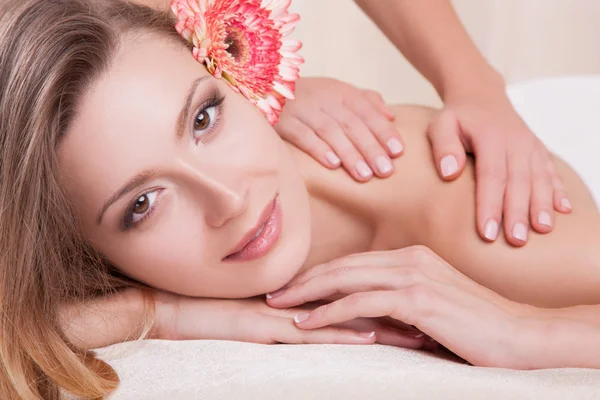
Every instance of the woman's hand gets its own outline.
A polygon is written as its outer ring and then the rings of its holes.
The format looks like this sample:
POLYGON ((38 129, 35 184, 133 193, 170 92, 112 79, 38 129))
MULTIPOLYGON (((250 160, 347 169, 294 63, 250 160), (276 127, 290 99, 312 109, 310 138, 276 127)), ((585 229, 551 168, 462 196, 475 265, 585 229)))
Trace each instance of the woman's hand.
POLYGON ((416 246, 400 250, 366 253, 348 256, 314 268, 299 276, 282 290, 271 294, 267 301, 270 306, 277 308, 292 307, 336 295, 344 295, 341 299, 320 307, 309 313, 300 313, 294 317, 298 327, 309 330, 328 326, 359 318, 389 317, 415 327, 466 360, 475 365, 511 368, 530 368, 535 361, 527 358, 529 345, 536 342, 525 317, 533 314, 534 308, 507 300, 471 280, 453 268, 427 248, 416 246))
POLYGON ((275 309, 268 306, 263 298, 232 300, 192 298, 161 292, 156 294, 156 321, 151 334, 155 337, 172 340, 191 340, 195 339, 212 340, 230 340, 268 344, 282 343, 293 344, 368 344, 379 343, 414 348, 421 347, 422 341, 415 337, 420 332, 399 329, 403 326, 386 324, 379 321, 366 319, 358 320, 332 327, 325 327, 313 330, 304 330, 297 327, 293 319, 295 315, 312 310, 315 305, 298 308, 275 309))
POLYGON ((310 331, 302 330, 295 326, 293 316, 300 312, 306 312, 306 308, 276 310, 268 306, 263 299, 258 298, 237 300, 207 299, 186 297, 158 291, 156 295, 156 321, 151 335, 160 339, 175 340, 229 340, 267 344, 284 343, 293 344, 308 343, 371 344, 375 342, 375 337, 369 332, 361 332, 335 327, 327 327, 310 331))
POLYGON ((337 326, 313 330, 302 330, 294 324, 293 316, 311 310, 315 305, 280 310, 269 307, 263 298, 235 300, 192 298, 159 291, 145 291, 135 288, 129 288, 113 295, 99 298, 80 304, 71 304, 61 309, 60 320, 65 336, 76 347, 84 349, 98 348, 143 337, 171 340, 229 340, 269 344, 279 343, 296 344, 300 343, 323 344, 369 344, 378 343, 413 348, 422 347, 422 340, 416 337, 420 333, 403 325, 369 319, 358 320, 337 326))
POLYGON ((399 156, 403 150, 402 141, 393 123, 394 115, 385 105, 383 99, 377 92, 359 89, 351 85, 333 79, 321 78, 301 78, 296 84, 296 100, 288 101, 284 107, 275 128, 282 138, 293 144, 314 158, 327 168, 336 168, 342 165, 355 180, 363 182, 371 179, 374 174, 379 177, 387 177, 394 171, 390 158, 399 156))
POLYGON ((477 193, 476 197, 477 227, 480 235, 484 240, 493 241, 498 237, 500 224, 503 223, 506 240, 514 246, 526 245, 530 224, 539 234, 552 231, 554 210, 567 214, 572 210, 560 177, 556 171, 552 156, 543 144, 531 131, 515 111, 506 94, 503 85, 482 83, 481 93, 469 93, 465 90, 445 96, 445 107, 433 121, 428 132, 439 174, 443 179, 452 180, 460 175, 465 165, 466 153, 474 153, 475 161, 477 193))

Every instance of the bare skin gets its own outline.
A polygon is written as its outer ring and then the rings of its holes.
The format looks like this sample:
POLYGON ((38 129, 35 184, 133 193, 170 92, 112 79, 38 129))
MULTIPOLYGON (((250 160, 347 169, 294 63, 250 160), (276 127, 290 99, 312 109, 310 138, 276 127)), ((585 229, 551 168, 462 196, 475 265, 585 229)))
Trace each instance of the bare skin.
MULTIPOLYGON (((396 126, 404 132, 408 151, 403 157, 395 160, 396 172, 386 180, 376 180, 365 185, 356 184, 339 172, 325 170, 300 151, 294 151, 314 203, 313 209, 323 211, 312 217, 316 222, 330 214, 343 228, 332 229, 329 222, 323 232, 312 230, 318 246, 305 265, 312 265, 353 252, 395 249, 424 244, 464 274, 483 285, 512 300, 542 306, 555 307, 600 302, 600 250, 596 244, 600 239, 600 215, 588 190, 573 170, 562 161, 555 160, 574 206, 573 215, 556 215, 555 231, 546 235, 532 233, 529 245, 518 249, 511 247, 504 238, 490 244, 481 239, 473 229, 475 223, 475 183, 473 163, 468 161, 465 173, 450 185, 442 183, 436 174, 426 133, 430 120, 435 114, 434 110, 409 106, 396 106, 396 126), (340 249, 334 254, 328 253, 332 247, 340 249)), ((449 125, 444 129, 453 129, 449 118, 449 125)))

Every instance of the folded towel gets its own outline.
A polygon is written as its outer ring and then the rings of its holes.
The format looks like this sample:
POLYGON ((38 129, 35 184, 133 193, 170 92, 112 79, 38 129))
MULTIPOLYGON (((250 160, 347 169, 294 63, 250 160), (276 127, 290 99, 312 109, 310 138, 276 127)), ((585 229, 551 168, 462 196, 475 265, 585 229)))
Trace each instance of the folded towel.
POLYGON ((408 399, 446 400, 483 399, 487 400, 528 399, 562 400, 567 399, 600 399, 600 370, 566 369, 523 371, 474 367, 424 352, 377 345, 369 346, 329 345, 265 345, 220 341, 142 341, 113 346, 101 351, 102 357, 114 366, 122 380, 121 388, 109 399, 182 399, 255 399, 268 400, 345 399, 408 399))

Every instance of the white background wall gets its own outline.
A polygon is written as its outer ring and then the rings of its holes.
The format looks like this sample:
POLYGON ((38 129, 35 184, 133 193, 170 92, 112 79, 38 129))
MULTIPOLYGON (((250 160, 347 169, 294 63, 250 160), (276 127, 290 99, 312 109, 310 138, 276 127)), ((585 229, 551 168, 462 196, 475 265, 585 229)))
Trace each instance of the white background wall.
MULTIPOLYGON (((600 73, 600 0, 454 0, 453 3, 462 21, 485 56, 505 77, 508 83, 537 77, 563 74, 600 73)), ((405 102, 438 105, 437 96, 428 83, 410 66, 376 27, 351 0, 293 0, 291 10, 303 16, 293 36, 305 42, 302 54, 307 61, 302 70, 303 76, 323 75, 336 77, 360 86, 373 88, 381 92, 389 103, 405 102)))

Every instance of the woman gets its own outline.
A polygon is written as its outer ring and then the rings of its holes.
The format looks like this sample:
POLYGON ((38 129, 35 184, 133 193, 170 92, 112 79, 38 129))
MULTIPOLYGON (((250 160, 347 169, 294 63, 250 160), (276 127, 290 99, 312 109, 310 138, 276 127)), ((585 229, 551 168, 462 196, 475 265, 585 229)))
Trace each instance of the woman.
MULTIPOLYGON (((517 250, 501 242, 490 244, 479 240, 474 230, 474 184, 471 172, 452 185, 439 185, 424 132, 434 112, 409 106, 395 109, 411 152, 397 162, 400 172, 386 180, 360 186, 337 171, 326 171, 304 154, 280 140, 257 109, 198 64, 173 29, 173 21, 165 15, 117 1, 30 0, 4 10, 0 27, 0 83, 6 96, 0 100, 1 141, 0 190, 2 344, 2 398, 56 398, 57 383, 69 391, 94 397, 107 393, 118 382, 112 370, 69 342, 58 314, 61 306, 143 282, 147 286, 191 297, 244 298, 269 293, 321 270, 312 267, 352 253, 398 249, 418 244, 428 246, 474 280, 514 301, 553 307, 598 303, 599 253, 593 245, 600 237, 600 219, 588 192, 573 172, 561 164, 560 168, 576 210, 551 222, 556 231, 542 241, 533 235, 527 248, 517 250)), ((157 296, 157 326, 151 327, 167 337, 184 336, 176 319, 185 299, 174 305, 171 295, 157 296)), ((298 298, 272 293, 272 305, 300 302, 298 298)), ((450 113, 438 119, 443 126, 454 123, 450 113)), ((298 318, 298 323, 314 329, 315 320, 298 318)), ((490 292, 466 279, 487 300, 490 292)), ((368 334, 361 343, 373 343, 375 337, 368 334)), ((326 297, 324 293, 310 292, 308 297, 326 297)), ((376 259, 390 261, 389 252, 376 259)))

